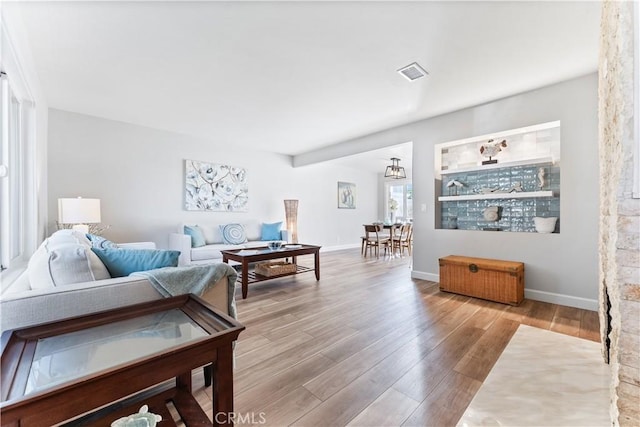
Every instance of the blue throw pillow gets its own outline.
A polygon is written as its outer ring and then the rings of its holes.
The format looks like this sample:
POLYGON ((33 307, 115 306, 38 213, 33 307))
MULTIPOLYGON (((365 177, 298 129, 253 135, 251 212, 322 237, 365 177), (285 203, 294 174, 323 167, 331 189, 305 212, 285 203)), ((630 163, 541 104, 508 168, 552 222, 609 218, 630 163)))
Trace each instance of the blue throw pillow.
POLYGON ((101 249, 114 248, 112 249, 118 248, 117 244, 104 238, 100 236, 88 233, 87 232, 86 236, 89 240, 91 243, 92 247, 101 248, 101 249))
POLYGON ((108 249, 92 248, 92 250, 100 259, 106 267, 112 277, 122 277, 127 276, 131 273, 139 271, 145 271, 165 267, 174 267, 178 265, 179 251, 147 249, 126 249, 122 248, 114 249, 108 249))
POLYGON ((283 222, 279 222, 270 224, 264 223, 262 224, 261 235, 261 240, 265 241, 276 240, 280 240, 281 238, 280 230, 283 222))
POLYGON ((224 243, 232 245, 236 245, 241 244, 247 242, 246 232, 244 228, 241 224, 228 224, 220 226, 222 237, 224 243))
POLYGON ((205 246, 206 243, 203 231, 199 226, 195 225, 196 226, 184 226, 184 233, 191 236, 191 247, 195 248, 205 246))

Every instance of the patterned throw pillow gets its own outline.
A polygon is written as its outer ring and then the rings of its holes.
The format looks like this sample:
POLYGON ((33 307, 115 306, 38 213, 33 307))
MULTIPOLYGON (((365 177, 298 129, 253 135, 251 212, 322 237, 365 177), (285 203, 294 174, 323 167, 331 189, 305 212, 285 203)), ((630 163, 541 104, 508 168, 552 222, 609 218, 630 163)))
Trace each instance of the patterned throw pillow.
POLYGON ((102 249, 116 249, 118 248, 117 244, 104 238, 100 236, 88 233, 86 236, 90 241, 92 247, 102 249))
POLYGON ((236 245, 241 244, 247 242, 246 232, 241 224, 233 223, 235 224, 231 224, 221 225, 220 228, 224 244, 236 245))

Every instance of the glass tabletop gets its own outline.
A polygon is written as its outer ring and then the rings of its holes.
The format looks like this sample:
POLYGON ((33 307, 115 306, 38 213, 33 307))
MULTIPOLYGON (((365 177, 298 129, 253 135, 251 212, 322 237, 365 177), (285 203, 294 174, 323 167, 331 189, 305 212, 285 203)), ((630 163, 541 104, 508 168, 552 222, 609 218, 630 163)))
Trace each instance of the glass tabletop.
POLYGON ((165 311, 55 336, 38 339, 24 394, 29 394, 139 358, 205 337, 209 334, 178 308, 165 311))

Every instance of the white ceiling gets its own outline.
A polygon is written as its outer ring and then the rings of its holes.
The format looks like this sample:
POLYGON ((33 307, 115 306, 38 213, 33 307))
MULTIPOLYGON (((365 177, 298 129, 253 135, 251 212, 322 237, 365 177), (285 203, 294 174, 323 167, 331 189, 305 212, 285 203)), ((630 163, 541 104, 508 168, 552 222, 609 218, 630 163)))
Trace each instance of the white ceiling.
POLYGON ((178 132, 240 147, 258 148, 293 155, 391 127, 466 107, 596 71, 600 6, 598 2, 126 2, 44 2, 8 2, 3 7, 19 7, 41 82, 51 107, 178 132), (395 71, 417 60, 431 75, 415 82, 408 81, 395 71))
POLYGON ((384 173, 386 169, 392 163, 390 159, 394 157, 400 159, 399 166, 404 167, 408 177, 411 177, 412 161, 412 150, 413 142, 406 142, 408 143, 399 144, 379 149, 373 150, 349 156, 342 157, 337 159, 331 160, 331 164, 361 170, 377 173, 384 173))

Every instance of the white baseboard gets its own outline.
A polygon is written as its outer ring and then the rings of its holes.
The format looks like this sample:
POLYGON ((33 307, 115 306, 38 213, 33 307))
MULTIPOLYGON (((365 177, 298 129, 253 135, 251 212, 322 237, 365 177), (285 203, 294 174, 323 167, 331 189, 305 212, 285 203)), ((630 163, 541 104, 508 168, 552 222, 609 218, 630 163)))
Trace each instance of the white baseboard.
POLYGON ((546 302, 594 311, 598 311, 598 301, 593 299, 589 299, 567 295, 529 289, 525 289, 525 298, 533 300, 546 302))
POLYGON ((437 282, 439 282, 439 275, 437 274, 430 273, 413 270, 411 272, 411 277, 414 278, 423 280, 427 280, 437 282))
MULTIPOLYGON (((567 295, 529 289, 525 289, 525 298, 533 300, 545 302, 594 311, 598 311, 598 301, 593 299, 589 299, 567 295)), ((411 275, 412 278, 439 282, 439 275, 431 273, 412 270, 411 275)))
POLYGON ((359 248, 361 247, 359 243, 355 243, 357 244, 351 244, 332 246, 323 246, 320 250, 320 252, 329 252, 348 249, 359 248))

